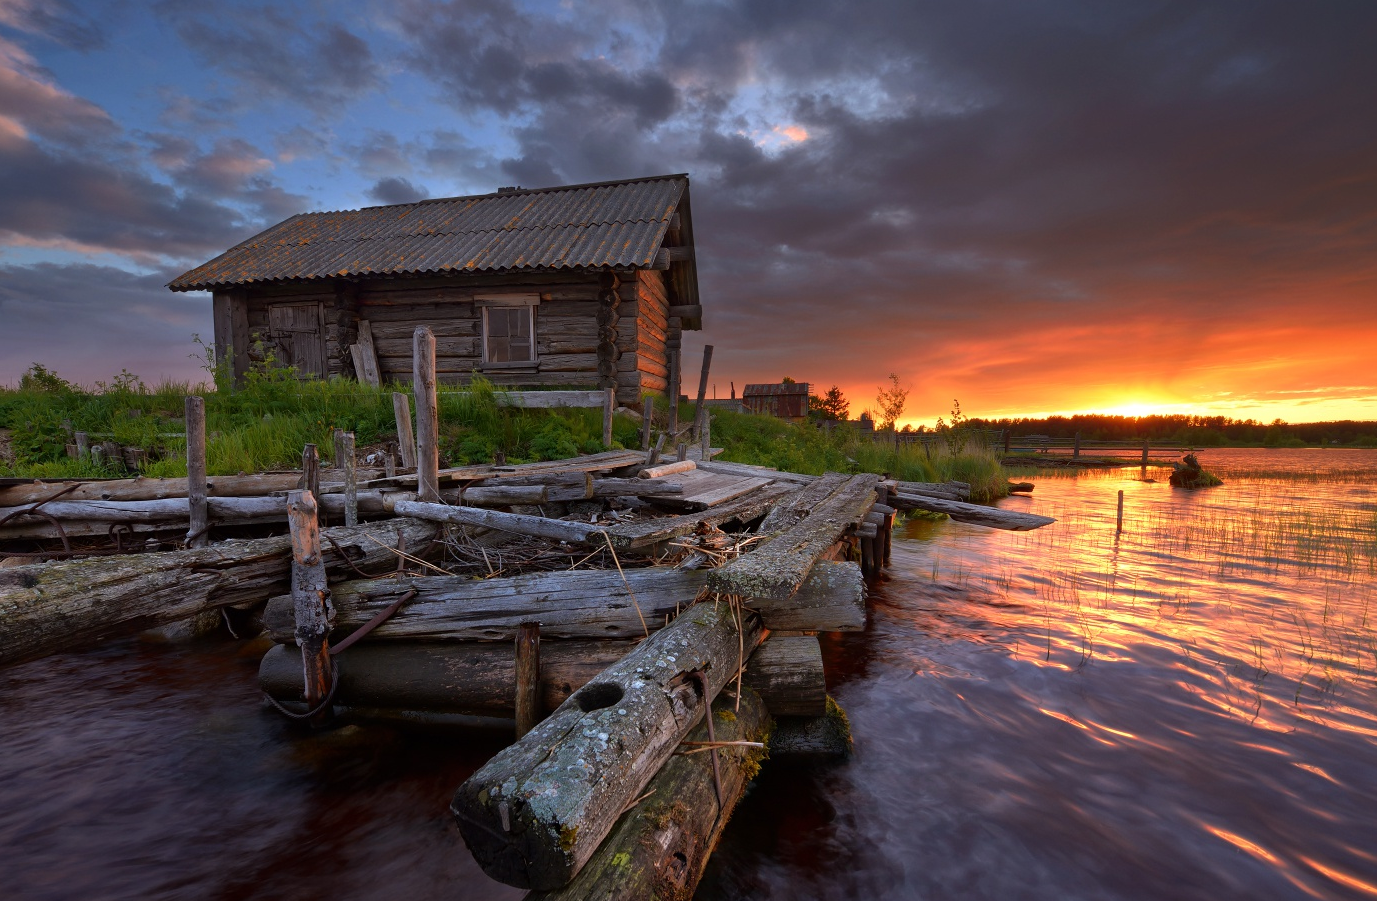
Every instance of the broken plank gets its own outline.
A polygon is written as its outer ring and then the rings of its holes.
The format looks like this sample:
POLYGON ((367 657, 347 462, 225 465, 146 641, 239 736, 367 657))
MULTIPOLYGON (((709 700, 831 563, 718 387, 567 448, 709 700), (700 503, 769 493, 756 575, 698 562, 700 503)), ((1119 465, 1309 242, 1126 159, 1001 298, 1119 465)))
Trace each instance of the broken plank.
POLYGON ((1012 531, 1029 531, 1054 523, 1054 518, 939 498, 899 493, 892 496, 891 504, 900 509, 918 509, 946 514, 955 521, 1012 531))

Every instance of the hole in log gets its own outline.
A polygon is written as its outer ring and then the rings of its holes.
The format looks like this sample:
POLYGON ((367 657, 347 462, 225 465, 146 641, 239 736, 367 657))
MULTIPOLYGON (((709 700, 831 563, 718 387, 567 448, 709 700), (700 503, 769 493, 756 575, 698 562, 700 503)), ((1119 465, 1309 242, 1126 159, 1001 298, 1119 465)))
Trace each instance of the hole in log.
POLYGON ((585 712, 606 708, 618 703, 623 698, 623 689, 617 683, 592 683, 584 686, 574 697, 580 709, 585 712))

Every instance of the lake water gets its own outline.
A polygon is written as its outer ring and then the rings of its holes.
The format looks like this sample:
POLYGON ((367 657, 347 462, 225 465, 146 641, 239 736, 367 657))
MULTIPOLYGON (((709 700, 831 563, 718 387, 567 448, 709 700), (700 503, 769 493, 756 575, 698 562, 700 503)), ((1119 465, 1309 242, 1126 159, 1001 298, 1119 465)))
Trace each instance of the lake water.
MULTIPOLYGON (((1377 496, 1377 451, 1217 451, 1200 455, 1228 484, 1196 493, 1139 481, 1137 468, 1059 477, 1038 474, 1033 498, 1010 498, 1001 505, 1056 516, 1059 523, 1033 533, 1006 533, 953 523, 912 522, 895 542, 893 569, 872 594, 868 629, 825 641, 832 690, 851 716, 857 754, 847 765, 818 768, 771 762, 733 820, 698 895, 699 899, 1353 898, 1377 895, 1377 496), (1114 537, 1117 491, 1125 491, 1125 531, 1114 537)), ((445 809, 454 788, 501 745, 493 736, 408 737, 382 728, 301 737, 259 705, 255 676, 261 644, 176 646, 127 641, 6 671, 0 694, 0 893, 17 899, 521 898, 522 892, 488 881, 468 857, 445 809)))

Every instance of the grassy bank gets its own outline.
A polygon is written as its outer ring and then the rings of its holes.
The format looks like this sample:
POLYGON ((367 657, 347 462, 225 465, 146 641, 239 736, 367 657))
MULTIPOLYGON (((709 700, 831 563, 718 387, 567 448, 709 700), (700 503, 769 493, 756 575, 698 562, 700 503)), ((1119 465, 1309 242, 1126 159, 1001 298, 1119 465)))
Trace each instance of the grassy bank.
MULTIPOLYGON (((185 476, 184 399, 191 392, 206 398, 208 469, 212 475, 299 468, 302 445, 314 442, 328 460, 334 428, 353 430, 360 449, 396 439, 392 391, 410 392, 410 386, 374 388, 343 380, 299 381, 284 371, 254 373, 245 388, 229 393, 173 381, 150 387, 128 373, 93 388, 78 388, 42 370, 15 389, 0 389, 0 429, 8 430, 8 449, 0 464, 0 475, 35 478, 108 477, 124 473, 116 464, 101 466, 68 457, 69 430, 87 432, 93 444, 104 440, 144 449, 148 460, 142 471, 150 477, 185 476)), ((952 454, 935 451, 931 460, 918 448, 895 449, 886 443, 857 438, 847 428, 830 435, 809 425, 795 425, 767 417, 714 411, 713 444, 726 449, 722 459, 815 474, 830 470, 883 472, 911 481, 969 481, 978 497, 1001 495, 1006 480, 995 457, 989 453, 952 454)), ((488 462, 499 452, 511 463, 556 459, 603 450, 600 410, 529 410, 498 406, 491 384, 481 380, 467 388, 440 391, 441 451, 446 465, 488 462)), ((639 447, 639 425, 627 417, 616 417, 613 447, 639 447)), ((691 408, 685 404, 680 421, 690 420, 691 408)))

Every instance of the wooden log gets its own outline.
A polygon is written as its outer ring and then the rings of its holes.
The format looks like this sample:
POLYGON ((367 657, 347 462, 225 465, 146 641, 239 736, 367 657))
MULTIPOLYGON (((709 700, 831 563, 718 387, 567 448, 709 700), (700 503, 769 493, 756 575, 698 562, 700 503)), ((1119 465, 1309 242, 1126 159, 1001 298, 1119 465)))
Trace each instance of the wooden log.
POLYGON ((714 591, 748 597, 786 599, 796 592, 816 562, 841 536, 845 530, 863 517, 874 502, 874 487, 879 478, 872 474, 859 474, 850 478, 833 494, 816 505, 805 519, 759 544, 753 549, 710 573, 709 584, 714 591))
POLYGON ((204 399, 197 396, 188 396, 184 403, 186 426, 189 514, 187 541, 188 547, 204 547, 209 543, 208 484, 206 468, 206 440, 204 399))
POLYGON ((344 480, 344 522, 346 526, 354 526, 358 524, 358 492, 355 453, 355 434, 351 431, 341 432, 340 449, 344 480))
POLYGON ((818 716, 825 715, 827 698, 823 658, 820 643, 816 636, 788 636, 771 634, 750 657, 743 679, 743 685, 772 700, 767 705, 772 715, 818 716))
POLYGON ((799 485, 808 485, 821 477, 817 476, 782 471, 766 467, 747 464, 715 461, 699 461, 699 469, 720 474, 733 475, 764 477, 783 482, 789 482, 799 485))
POLYGON ((304 699, 310 709, 317 708, 330 692, 332 681, 332 667, 329 651, 329 632, 334 620, 334 610, 331 604, 326 572, 322 557, 316 503, 310 492, 303 490, 288 495, 288 510, 292 549, 292 593, 294 616, 294 637, 301 650, 304 679, 304 699))
POLYGON ((666 762, 739 667, 742 654, 753 651, 761 636, 758 618, 748 612, 739 630, 731 605, 706 603, 696 604, 578 691, 524 738, 500 752, 459 787, 450 806, 467 846, 488 876, 519 887, 548 890, 566 885, 595 851, 620 816, 666 762))
POLYGON ((674 462, 641 469, 638 475, 640 479, 656 479, 671 475, 693 471, 697 468, 696 462, 689 460, 682 460, 674 462))
POLYGON ((1043 527, 1057 521, 1049 517, 932 497, 898 493, 893 496, 893 505, 901 509, 918 509, 946 514, 956 521, 1013 531, 1027 531, 1043 527))
MULTIPOLYGON (((689 605, 706 588, 708 571, 651 567, 625 570, 537 573, 487 579, 441 576, 337 582, 332 588, 337 640, 355 630, 412 589, 418 594, 367 636, 369 642, 410 641, 512 641, 523 622, 540 622, 543 637, 549 642, 588 639, 626 640, 637 639, 689 605)), ((796 595, 788 601, 745 599, 771 631, 858 631, 865 627, 865 586, 856 563, 822 562, 815 567, 796 595)), ((292 597, 283 595, 270 599, 263 613, 264 630, 276 641, 284 643, 295 640, 292 597)))
POLYGON ((539 722, 541 715, 539 691, 540 683, 540 623, 527 622, 520 624, 515 642, 515 680, 514 702, 516 726, 516 736, 518 740, 528 733, 539 722))
MULTIPOLYGON (((622 815, 612 832, 571 883, 557 890, 527 894, 526 901, 642 901, 646 899, 691 899, 735 805, 740 801, 766 754, 763 749, 741 746, 719 749, 716 778, 712 753, 675 754, 648 785, 645 799, 622 815)), ((765 742, 771 733, 771 720, 760 698, 746 689, 738 704, 725 697, 713 704, 713 738, 721 742, 765 742)), ((709 733, 704 723, 688 734, 689 742, 707 742, 709 733)))
POLYGON ((969 500, 970 494, 970 486, 965 483, 952 482, 940 483, 929 483, 896 481, 895 486, 897 491, 908 494, 964 501, 969 500))
POLYGON ((540 409, 573 408, 597 408, 603 404, 603 391, 521 391, 511 390, 494 392, 494 399, 499 406, 540 409))
MULTIPOLYGON (((0 571, 0 609, 4 616, 4 628, 0 630, 0 667, 18 664, 60 652, 82 650, 109 638, 130 634, 185 619, 221 606, 254 604, 286 591, 290 583, 292 547, 289 535, 262 539, 222 542, 203 549, 94 558, 23 566, 0 571)), ((401 536, 414 555, 428 546, 436 531, 432 523, 403 519, 356 527, 325 530, 322 556, 328 575, 337 579, 356 568, 366 571, 384 564, 395 564, 396 556, 391 550, 401 536)))
POLYGON ((307 444, 303 446, 302 467, 302 473, 296 490, 309 490, 313 497, 320 497, 320 461, 318 449, 315 444, 307 444))
POLYGON ((420 325, 414 333, 413 388, 416 399, 416 461, 418 481, 418 497, 422 502, 435 503, 439 500, 438 471, 439 467, 438 404, 436 392, 435 339, 429 328, 420 325))
POLYGON ((658 479, 638 478, 619 478, 595 479, 592 483, 592 497, 616 497, 620 496, 653 497, 675 496, 683 494, 683 483, 658 479))
POLYGON ((605 529, 587 524, 467 507, 453 507, 417 501, 400 501, 393 507, 401 515, 438 522, 478 526, 572 543, 602 542, 605 529))
POLYGON ((804 520, 814 508, 841 488, 850 478, 847 474, 830 472, 804 486, 795 493, 778 504, 774 508, 765 518, 757 529, 757 534, 768 534, 785 530, 804 520))
POLYGON ((671 305, 668 309, 668 316, 684 319, 700 319, 702 316, 702 305, 671 305))
POLYGON ((511 486, 497 484, 462 488, 454 492, 447 491, 441 493, 442 499, 455 501, 461 505, 487 507, 517 504, 542 504, 548 501, 549 489, 543 485, 511 486))
POLYGON ((398 448, 401 456, 403 469, 414 469, 416 465, 416 452, 409 400, 405 393, 393 392, 394 413, 398 435, 398 448))
MULTIPOLYGON (((515 713, 516 658, 511 643, 362 642, 341 655, 340 678, 334 702, 347 707, 512 717, 515 713)), ((557 708, 572 694, 633 649, 632 643, 608 641, 549 641, 542 645, 537 700, 539 716, 557 708)), ((295 647, 277 644, 264 655, 259 668, 259 687, 280 701, 299 704, 302 694, 301 661, 295 647)))
POLYGON ((771 483, 743 497, 703 511, 676 516, 615 525, 607 530, 613 544, 618 550, 641 550, 691 533, 701 525, 720 526, 729 523, 747 523, 766 514, 783 496, 792 492, 792 486, 771 483))
MULTIPOLYGON (((0 507, 19 507, 31 505, 62 492, 62 500, 69 502, 83 500, 138 501, 189 497, 188 479, 135 477, 126 479, 110 479, 47 481, 37 481, 0 488, 0 507)), ((206 486, 208 497, 253 497, 280 494, 300 488, 300 471, 249 475, 208 476, 206 486)), ((321 483, 322 495, 343 491, 343 483, 335 481, 321 483)), ((360 477, 371 477, 378 471, 370 469, 360 469, 360 477)))

